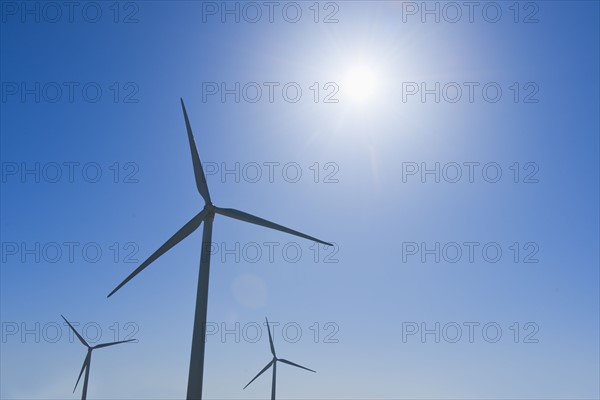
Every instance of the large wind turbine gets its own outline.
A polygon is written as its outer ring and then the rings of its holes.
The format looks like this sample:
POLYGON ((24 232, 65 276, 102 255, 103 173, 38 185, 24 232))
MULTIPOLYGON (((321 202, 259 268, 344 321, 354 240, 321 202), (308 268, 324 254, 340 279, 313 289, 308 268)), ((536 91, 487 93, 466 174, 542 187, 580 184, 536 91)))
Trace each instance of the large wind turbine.
POLYGON ((75 386, 72 392, 75 392, 77 386, 85 369, 85 374, 82 393, 82 400, 86 400, 87 394, 88 382, 92 351, 95 349, 106 347, 122 343, 130 342, 135 340, 135 339, 99 344, 100 345, 90 346, 84 339, 66 319, 62 314, 61 316, 69 326, 81 342, 83 345, 87 347, 87 354, 75 386))
POLYGON ((219 214, 224 216, 291 234, 330 246, 331 244, 310 236, 244 212, 234 209, 220 208, 213 205, 194 139, 192 130, 183 100, 181 98, 181 104, 184 116, 192 159, 195 178, 197 188, 204 201, 204 208, 169 239, 110 293, 108 298, 153 262, 193 232, 204 222, 200 266, 198 282, 189 373, 187 392, 187 399, 194 400, 202 398, 203 373, 205 348, 205 333, 207 314, 210 260, 210 246, 212 238, 212 227, 215 214, 219 214))
POLYGON ((266 320, 269 336, 269 340, 271 352, 273 356, 272 360, 242 389, 244 389, 247 387, 262 374, 266 371, 271 367, 273 368, 272 381, 271 400, 275 400, 276 386, 276 366, 277 362, 281 362, 290 365, 310 371, 316 373, 316 371, 310 369, 299 365, 284 359, 277 358, 271 334, 268 321, 266 318, 266 320))

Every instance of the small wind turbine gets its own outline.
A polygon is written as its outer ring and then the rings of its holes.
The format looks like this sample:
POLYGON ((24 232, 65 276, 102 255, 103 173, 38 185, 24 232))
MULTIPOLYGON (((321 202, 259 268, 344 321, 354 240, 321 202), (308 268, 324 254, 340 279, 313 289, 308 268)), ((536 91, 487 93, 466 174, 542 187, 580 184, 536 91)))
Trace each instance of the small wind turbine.
POLYGON ((149 265, 193 232, 204 222, 199 276, 198 281, 190 363, 187 392, 187 399, 194 400, 202 398, 202 393, 205 343, 205 334, 207 315, 210 260, 210 248, 212 236, 212 227, 215 215, 218 214, 235 219, 287 233, 330 246, 331 244, 275 223, 235 209, 220 208, 213 205, 194 139, 192 130, 183 100, 181 98, 181 104, 184 116, 192 159, 197 189, 204 200, 204 208, 169 239, 145 261, 117 286, 107 297, 112 295, 149 265))
POLYGON ((83 345, 87 347, 87 354, 75 386, 72 392, 75 392, 77 386, 85 369, 85 374, 82 393, 82 400, 85 400, 87 396, 88 381, 91 359, 92 351, 95 349, 106 347, 122 343, 130 342, 135 340, 135 339, 99 344, 100 345, 90 346, 84 339, 66 319, 62 314, 61 316, 69 326, 81 342, 83 345))
POLYGON ((284 359, 277 358, 271 334, 269 326, 268 320, 266 319, 269 336, 270 347, 273 358, 244 388, 243 389, 247 387, 262 374, 266 371, 272 366, 273 368, 272 383, 271 400, 275 400, 276 386, 276 363, 280 362, 300 368, 316 373, 316 371, 310 369, 299 365, 284 359))

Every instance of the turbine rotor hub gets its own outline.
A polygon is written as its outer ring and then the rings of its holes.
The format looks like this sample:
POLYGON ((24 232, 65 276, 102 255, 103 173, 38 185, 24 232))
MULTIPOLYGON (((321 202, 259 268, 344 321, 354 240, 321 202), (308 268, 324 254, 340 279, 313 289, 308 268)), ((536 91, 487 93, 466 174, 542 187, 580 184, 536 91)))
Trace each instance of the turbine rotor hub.
POLYGON ((211 203, 207 203, 204 208, 207 212, 207 217, 211 217, 210 218, 214 217, 215 213, 215 206, 211 203))

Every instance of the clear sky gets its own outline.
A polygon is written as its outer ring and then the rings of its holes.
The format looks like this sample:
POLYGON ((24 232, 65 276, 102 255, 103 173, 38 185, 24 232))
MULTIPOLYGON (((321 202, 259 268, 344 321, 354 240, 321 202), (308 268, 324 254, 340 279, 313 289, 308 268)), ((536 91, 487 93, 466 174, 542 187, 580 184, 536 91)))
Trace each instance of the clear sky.
POLYGON ((196 189, 179 98, 184 98, 215 205, 235 207, 337 244, 333 250, 285 234, 217 216, 214 224, 204 396, 210 399, 261 399, 270 395, 270 374, 241 389, 270 359, 264 317, 276 323, 274 337, 279 356, 316 370, 316 374, 283 365, 278 368, 278 397, 292 399, 520 399, 599 398, 599 2, 491 2, 457 3, 377 1, 313 2, 23 2, 1 1, 1 19, 1 288, 0 397, 8 399, 77 399, 81 388, 71 394, 86 351, 70 334, 59 315, 75 323, 87 339, 96 343, 133 338, 140 341, 93 352, 89 397, 107 399, 176 399, 185 397, 202 231, 193 234, 107 300, 106 294, 204 206, 196 189))

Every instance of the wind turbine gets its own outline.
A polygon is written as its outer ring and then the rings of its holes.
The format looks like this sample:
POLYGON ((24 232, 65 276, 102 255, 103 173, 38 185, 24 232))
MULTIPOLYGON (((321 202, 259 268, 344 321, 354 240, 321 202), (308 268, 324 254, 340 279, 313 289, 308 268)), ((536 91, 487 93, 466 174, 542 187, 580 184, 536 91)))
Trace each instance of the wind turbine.
POLYGON ((271 334, 268 321, 266 318, 266 320, 269 336, 270 347, 273 358, 244 388, 243 389, 247 387, 262 374, 266 371, 271 367, 273 368, 271 397, 271 400, 275 400, 276 386, 276 366, 277 362, 281 362, 290 365, 310 371, 316 373, 316 371, 310 369, 299 365, 284 359, 277 358, 271 334))
POLYGON ((135 339, 99 344, 100 345, 90 346, 84 339, 67 320, 62 314, 61 316, 69 326, 81 342, 83 345, 87 347, 87 354, 75 386, 72 392, 75 392, 82 375, 85 369, 85 374, 82 393, 82 400, 85 400, 87 396, 87 392, 90 366, 92 351, 95 349, 106 347, 118 344, 134 341, 135 339))
POLYGON ((108 297, 112 295, 149 265, 193 232, 204 222, 199 275, 198 280, 196 304, 187 392, 187 399, 194 400, 202 398, 203 373, 205 348, 205 335, 207 314, 210 261, 210 246, 212 238, 212 227, 215 214, 219 214, 224 216, 273 229, 331 246, 332 244, 250 214, 234 209, 217 207, 213 205, 194 139, 192 130, 183 100, 181 98, 181 103, 187 131, 197 189, 204 200, 204 208, 169 239, 110 293, 108 297))

